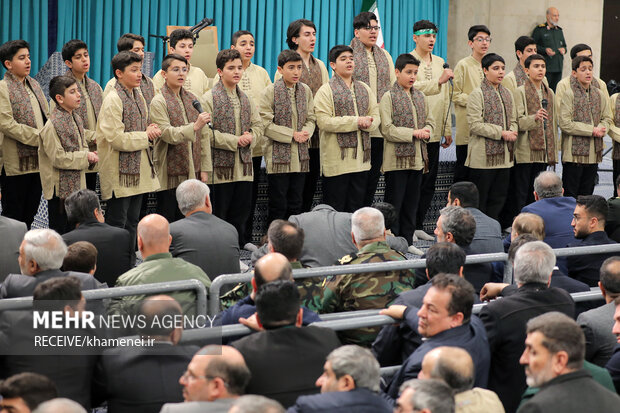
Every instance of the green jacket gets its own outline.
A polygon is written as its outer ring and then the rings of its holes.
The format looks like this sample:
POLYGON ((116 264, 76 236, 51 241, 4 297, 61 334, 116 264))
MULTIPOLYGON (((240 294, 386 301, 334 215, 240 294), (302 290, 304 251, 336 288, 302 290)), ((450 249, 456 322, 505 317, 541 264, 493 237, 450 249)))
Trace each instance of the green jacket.
POLYGON ((546 22, 536 26, 532 34, 533 39, 536 41, 537 49, 538 53, 545 57, 547 72, 562 72, 564 56, 559 52, 559 48, 564 48, 568 54, 568 52, 562 29, 561 27, 557 26, 551 29, 547 28, 547 23, 546 22), (545 50, 546 48, 550 48, 555 52, 555 56, 548 56, 545 50))

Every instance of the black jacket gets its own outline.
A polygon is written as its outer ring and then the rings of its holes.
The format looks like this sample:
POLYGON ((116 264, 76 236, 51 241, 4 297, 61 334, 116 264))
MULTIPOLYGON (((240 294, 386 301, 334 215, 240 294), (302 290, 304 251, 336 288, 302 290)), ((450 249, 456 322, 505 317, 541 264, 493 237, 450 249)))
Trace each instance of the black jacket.
MULTIPOLYGON (((617 253, 603 253, 601 254, 594 254, 577 256, 577 255, 567 256, 567 262, 568 276, 572 277, 587 284, 591 287, 596 287, 600 277, 600 268, 604 260, 612 256, 617 255, 617 253)), ((568 247, 589 246, 611 244, 615 244, 616 242, 608 238, 607 234, 603 231, 597 231, 590 234, 585 238, 576 242, 568 244, 568 247)))
POLYGON ((295 405, 289 408, 287 413, 388 413, 392 412, 392 408, 383 397, 365 388, 357 388, 350 391, 342 392, 331 392, 313 395, 299 397, 295 405))

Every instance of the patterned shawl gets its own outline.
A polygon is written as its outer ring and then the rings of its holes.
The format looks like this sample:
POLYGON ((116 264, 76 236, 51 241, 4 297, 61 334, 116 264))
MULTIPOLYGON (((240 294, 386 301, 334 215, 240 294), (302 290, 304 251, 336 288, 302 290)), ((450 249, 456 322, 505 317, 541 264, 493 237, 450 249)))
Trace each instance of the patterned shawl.
MULTIPOLYGON (((592 85, 586 92, 575 77, 571 75, 570 80, 570 85, 574 95, 573 121, 590 124, 596 127, 600 122, 601 118, 601 96, 598 91, 594 91, 592 85)), ((590 141, 593 137, 596 156, 596 163, 602 162, 603 142, 603 138, 597 137, 572 135, 572 149, 573 161, 576 163, 587 163, 589 159, 590 141)), ((598 82, 594 79, 591 85, 598 82)))
MULTIPOLYGON (((124 132, 142 131, 146 131, 148 114, 144 100, 136 88, 129 90, 117 80, 115 88, 122 102, 123 106, 122 120, 125 127, 124 132)), ((130 152, 119 152, 119 181, 120 185, 126 187, 139 186, 140 176, 141 150, 130 152)))
POLYGON ((517 62, 517 64, 514 69, 513 71, 516 81, 517 87, 521 86, 527 82, 528 78, 528 77, 523 68, 519 62, 517 62))
MULTIPOLYGON (((212 88, 213 102, 213 128, 223 133, 236 134, 236 122, 233 105, 228 96, 226 89, 221 80, 212 88)), ((219 179, 231 180, 233 176, 235 161, 235 152, 216 148, 213 148, 212 152, 213 156, 213 163, 214 171, 219 179)), ((236 93, 240 102, 241 132, 243 133, 250 130, 251 124, 251 113, 252 109, 247 95, 236 85, 236 93)), ((250 145, 238 149, 240 159, 243 165, 243 176, 252 176, 252 157, 250 145)))
MULTIPOLYGON (((292 103, 284 80, 281 78, 274 83, 274 124, 292 128, 292 103)), ((290 171, 291 153, 291 147, 292 143, 284 143, 273 140, 272 149, 272 161, 275 174, 290 171)), ((306 90, 300 82, 295 85, 295 97, 297 118, 296 132, 301 131, 307 119, 307 109, 306 90)), ((308 141, 301 143, 297 143, 300 166, 300 172, 309 172, 309 160, 308 141)))
MULTIPOLYGON (((557 163, 555 147, 555 140, 553 131, 554 99, 547 86, 542 83, 543 97, 548 101, 547 108, 548 115, 547 126, 545 129, 543 121, 538 121, 535 129, 529 131, 530 162, 544 162, 546 157, 548 165, 553 165, 557 163)), ((541 109, 541 102, 534 83, 529 79, 524 83, 527 111, 528 115, 535 115, 537 111, 541 109)))
MULTIPOLYGON (((423 128, 426 122, 426 107, 423 93, 412 87, 409 93, 404 90, 396 81, 391 90, 393 124, 398 127, 404 127, 414 129, 419 129, 423 128), (414 118, 413 113, 414 109, 417 116, 417 126, 414 118)), ((396 143, 395 150, 396 159, 398 168, 410 169, 414 167, 416 153, 415 152, 415 139, 417 138, 412 137, 412 142, 408 143, 396 143)), ((421 150, 424 163, 424 170, 428 172, 428 158, 426 146, 426 142, 420 141, 421 150)))
MULTIPOLYGON (((615 110, 614 123, 616 126, 620 126, 620 99, 616 98, 615 110)), ((620 160, 620 144, 619 144, 615 141, 613 141, 613 146, 612 159, 615 160, 620 160)))
MULTIPOLYGON (((500 84, 496 90, 485 77, 481 83, 484 103, 483 114, 483 119, 484 123, 488 123, 502 127, 504 131, 510 126, 510 118, 513 107, 513 103, 509 91, 500 84)), ((485 147, 487 163, 489 167, 503 164, 505 157, 505 143, 510 153, 510 159, 513 160, 513 154, 514 142, 506 142, 502 140, 487 139, 485 141, 485 147)))
MULTIPOLYGON (((11 73, 7 71, 4 76, 7 85, 13 116, 16 122, 37 129, 35 114, 25 84, 18 79, 11 73)), ((20 171, 29 171, 38 169, 38 150, 37 146, 26 145, 19 141, 16 141, 19 164, 20 171)), ((36 97, 43 117, 43 122, 45 122, 47 102, 45 97, 37 81, 30 76, 26 76, 25 82, 30 88, 36 97)))
MULTIPOLYGON (((174 94, 165 83, 161 90, 162 95, 165 100, 170 121, 171 126, 176 127, 186 125, 184 114, 185 113, 189 122, 191 123, 195 122, 199 114, 192 104, 197 96, 181 87, 179 93, 182 103, 182 107, 174 94)), ((186 141, 175 145, 169 144, 167 154, 167 165, 168 189, 176 188, 180 183, 189 178, 189 157, 190 143, 186 141)), ((195 172, 197 177, 200 177, 201 141, 201 131, 195 132, 196 139, 192 146, 192 158, 195 172)))
MULTIPOLYGON (((332 90, 335 113, 335 117, 346 116, 356 116, 353 98, 351 91, 342 78, 335 73, 329 83, 332 90)), ((358 139, 357 135, 358 131, 351 131, 353 132, 338 133, 337 138, 338 144, 341 150, 341 159, 345 159, 347 148, 354 148, 353 154, 353 158, 357 159, 357 147, 358 139)), ((359 116, 366 116, 369 109, 369 94, 366 88, 358 81, 354 81, 353 84, 358 112, 359 116)), ((363 155, 363 162, 368 162, 370 159, 370 152, 371 144, 369 132, 361 130, 363 155)))
MULTIPOLYGON (((309 86, 314 96, 323 83, 322 78, 321 67, 317 60, 310 54, 309 66, 305 66, 305 62, 302 66, 302 73, 299 81, 309 86)), ((309 142, 309 148, 319 148, 319 133, 318 128, 315 128, 314 132, 309 142)))
POLYGON ((152 80, 145 75, 143 73, 141 81, 140 88, 140 89, 145 100, 147 105, 151 105, 150 104, 155 94, 154 87, 152 80))
MULTIPOLYGON (((372 49, 372 53, 375 61, 377 74, 377 102, 379 103, 384 93, 390 89, 390 70, 388 60, 383 50, 375 44, 372 49)), ((354 63, 355 63, 353 79, 363 82, 370 86, 369 70, 368 65, 368 59, 365 45, 358 39, 354 37, 352 40, 350 45, 354 52, 354 63)))
MULTIPOLYGON (((58 105, 57 105, 50 115, 50 119, 55 129, 62 147, 65 152, 73 152, 82 150, 86 145, 84 138, 84 131, 83 122, 80 116, 74 109, 71 114, 58 105)), ((81 170, 73 170, 59 169, 59 185, 57 195, 61 200, 65 199, 72 193, 77 190, 81 189, 81 170)))

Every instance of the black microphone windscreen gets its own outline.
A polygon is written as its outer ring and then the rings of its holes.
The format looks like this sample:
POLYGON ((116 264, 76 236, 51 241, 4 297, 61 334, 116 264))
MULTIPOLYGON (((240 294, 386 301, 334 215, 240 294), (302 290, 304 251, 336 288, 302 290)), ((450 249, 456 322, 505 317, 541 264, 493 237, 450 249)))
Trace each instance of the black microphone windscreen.
POLYGON ((448 69, 450 67, 448 63, 446 61, 443 65, 444 70, 445 69, 448 69))
POLYGON ((194 100, 192 103, 192 106, 200 113, 202 113, 203 112, 201 104, 198 100, 194 100))
POLYGON ((542 108, 545 109, 547 108, 548 104, 548 100, 545 98, 543 98, 541 102, 542 108))

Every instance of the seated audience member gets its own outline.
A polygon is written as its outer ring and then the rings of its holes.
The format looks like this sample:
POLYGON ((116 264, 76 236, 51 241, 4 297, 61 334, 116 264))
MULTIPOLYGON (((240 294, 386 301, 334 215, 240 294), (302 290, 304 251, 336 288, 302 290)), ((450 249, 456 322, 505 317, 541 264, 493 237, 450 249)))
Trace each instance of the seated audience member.
MULTIPOLYGON (((603 197, 596 195, 586 195, 578 197, 576 206, 574 211, 572 225, 574 229, 574 234, 578 241, 568 244, 568 247, 589 246, 611 244, 617 243, 609 239, 604 230, 608 211, 607 203, 603 197)), ((604 253, 600 254, 578 255, 567 256, 567 262, 568 276, 572 277, 585 283, 592 287, 598 286, 599 278, 599 270, 604 260, 614 255, 614 253, 604 253)))
POLYGON ((418 376, 419 379, 436 379, 444 382, 454 391, 456 413, 476 413, 480 412, 491 413, 504 413, 504 407, 496 394, 492 391, 477 387, 473 388, 474 378, 474 368, 473 361, 469 353, 461 348, 444 346, 436 348, 427 353, 422 362, 422 369, 418 376))
POLYGON ((266 330, 245 337, 232 343, 242 354, 252 374, 247 390, 247 394, 257 394, 272 398, 286 407, 293 405, 298 396, 316 393, 314 382, 322 371, 321 367, 328 354, 341 344, 333 330, 312 326, 302 327, 302 316, 303 310, 300 306, 299 291, 292 281, 275 281, 261 286, 256 297, 257 315, 250 320, 240 319, 244 324, 266 330))
POLYGON ((396 407, 394 411, 400 413, 414 413, 418 412, 431 413, 454 413, 455 409, 455 400, 452 389, 442 381, 431 379, 426 380, 412 379, 402 384, 400 391, 400 396, 396 402, 396 407))
MULTIPOLYGON (((168 252, 171 241, 168 221, 162 216, 155 214, 149 214, 138 223, 137 234, 138 248, 144 261, 138 266, 130 270, 119 277, 116 283, 116 287, 147 284, 170 281, 195 279, 203 283, 208 289, 212 282, 198 266, 187 262, 180 258, 175 258, 168 252)), ((190 315, 195 313, 196 292, 192 291, 179 291, 168 294, 182 306, 184 315, 190 315)), ((137 296, 128 296, 115 300, 110 307, 111 313, 133 313, 132 308, 136 302, 144 298, 144 294, 137 296)))
MULTIPOLYGON (((399 293, 415 288, 415 273, 411 270, 391 270, 365 273, 336 275, 327 279, 324 285, 319 312, 324 313, 352 311, 384 308, 391 304, 399 293)), ((353 242, 358 249, 357 253, 344 256, 339 261, 341 265, 349 265, 401 261, 407 260, 404 255, 391 249, 385 241, 385 233, 384 218, 380 211, 369 207, 365 207, 353 212, 351 223, 352 229, 351 235, 353 242)), ((380 326, 338 332, 342 343, 370 346, 378 334, 380 326)))
POLYGON ((238 397, 244 394, 250 378, 250 372, 240 352, 229 346, 209 345, 198 351, 190 361, 184 374, 178 379, 183 388, 184 403, 165 403, 159 413, 227 412, 238 397))
MULTIPOLYGON (((19 250, 20 245, 27 230, 26 224, 20 221, 4 216, 0 216, 0 233, 2 236, 0 239, 0 283, 5 279, 8 274, 17 273, 20 271, 18 262, 19 250)), ((0 165, 2 161, 0 156, 0 165)))
POLYGON ((31 413, 42 403, 57 397, 57 392, 54 383, 48 378, 39 374, 27 372, 14 375, 0 382, 0 411, 14 413, 31 413))
POLYGON ((270 223, 267 234, 267 247, 270 254, 276 252, 285 256, 289 262, 292 269, 299 269, 304 268, 299 260, 304 242, 304 230, 300 228, 295 224, 285 220, 277 219, 270 223))
POLYGON ((479 193, 476 185, 471 182, 461 181, 453 184, 449 189, 447 206, 459 206, 469 211, 473 216, 476 223, 476 230, 470 246, 471 254, 475 254, 503 252, 502 241, 502 232, 501 227, 498 221, 488 216, 478 209, 479 205, 479 193))
POLYGON ((95 379, 95 387, 94 399, 98 402, 107 401, 108 411, 118 413, 133 412, 137 410, 145 412, 158 412, 165 402, 183 402, 182 389, 178 379, 184 372, 193 355, 199 350, 196 346, 178 345, 184 328, 176 324, 166 324, 161 321, 183 316, 181 306, 171 297, 164 295, 156 295, 148 298, 142 302, 139 313, 145 323, 137 329, 142 339, 153 339, 153 345, 138 347, 119 347, 105 350, 100 360, 95 379), (146 377, 158 378, 156 380, 142 380, 146 377))
POLYGON ((240 255, 237 230, 232 225, 212 214, 212 207, 209 187, 204 183, 195 179, 189 179, 180 184, 176 190, 176 198, 179 209, 185 218, 170 224, 170 233, 172 237, 170 252, 173 257, 180 258, 199 267, 208 275, 211 280, 222 274, 240 273, 240 255))
MULTIPOLYGON (((391 241, 389 242, 390 248, 403 253, 409 252, 407 251, 409 246, 407 240, 403 237, 394 236, 391 228, 394 228, 398 218, 395 207, 391 204, 387 202, 377 202, 372 205, 372 207, 378 210, 383 214, 385 223, 386 233, 386 237, 389 237, 391 241)), ((433 236, 431 240, 435 240, 433 236)), ((423 254, 415 254, 419 256, 423 254)))
POLYGON ((42 403, 35 409, 33 413, 87 413, 85 409, 78 403, 72 400, 65 398, 56 398, 42 403))
POLYGON ((545 231, 544 220, 538 215, 531 213, 520 213, 514 218, 511 229, 511 238, 514 239, 522 234, 531 234, 541 241, 545 238, 545 231))
MULTIPOLYGON (((480 319, 484 322, 491 352, 491 365, 488 388, 497 393, 507 412, 515 412, 519 404, 520 396, 526 388, 525 374, 518 364, 518 359, 524 348, 525 326, 529 319, 550 311, 559 311, 574 318, 575 306, 573 300, 567 292, 558 288, 548 288, 555 263, 555 255, 549 246, 541 241, 533 241, 525 244, 518 249, 514 261, 514 274, 518 289, 515 293, 501 300, 492 301, 480 311, 480 319)), ((497 294, 491 294, 492 299, 497 294)))
POLYGON ((68 222, 76 228, 62 236, 67 245, 80 241, 87 241, 93 244, 97 250, 97 271, 95 277, 101 282, 105 282, 110 286, 114 286, 118 277, 135 265, 135 248, 132 244, 128 230, 105 224, 97 194, 93 190, 83 189, 70 194, 65 201, 65 206, 68 222))
POLYGON ((21 274, 10 274, 0 286, 0 298, 26 297, 32 295, 37 285, 54 277, 62 277, 70 275, 81 280, 81 289, 85 290, 101 288, 101 284, 89 274, 74 272, 64 272, 60 270, 67 251, 67 246, 59 234, 49 229, 34 229, 26 233, 20 247, 19 263, 21 274))
POLYGON ((616 337, 617 343, 612 356, 605 366, 605 367, 610 373, 616 389, 616 392, 620 394, 620 298, 617 297, 614 301, 615 308, 614 311, 614 322, 612 332, 616 337))
POLYGON ((321 388, 321 394, 299 397, 294 405, 287 411, 291 413, 324 413, 353 412, 358 413, 391 412, 391 406, 379 395, 380 369, 377 361, 369 350, 355 345, 346 345, 333 350, 328 356, 323 367, 323 374, 316 380, 316 386, 321 388))
MULTIPOLYGON (((605 230, 610 239, 611 239, 619 243, 620 239, 620 197, 616 196, 611 198, 607 200, 608 208, 608 214, 605 226, 605 230)), ((620 188, 620 174, 616 179, 615 183, 616 193, 618 193, 618 188, 620 188)), ((620 127, 620 121, 618 125, 616 128, 620 127)), ((0 225, 2 225, 2 221, 0 221, 0 225)), ((618 111, 619 115, 620 117, 620 111, 618 111)), ((614 145, 618 145, 615 142, 614 145)))
MULTIPOLYGON (((464 251, 454 243, 441 242, 431 246, 426 253, 426 273, 428 282, 412 290, 401 293, 394 301, 393 305, 404 305, 422 308, 424 296, 432 286, 432 278, 439 273, 456 274, 463 277, 463 267, 466 257, 464 251)), ((382 366, 401 365, 407 358, 422 342, 422 337, 415 331, 409 328, 405 322, 397 325, 384 325, 372 346, 373 352, 382 366)), ((478 296, 474 295, 475 302, 478 296)))
POLYGON ((565 412, 569 413, 589 411, 594 412, 620 412, 620 398, 596 382, 588 372, 583 369, 585 346, 583 333, 575 321, 562 313, 550 312, 527 321, 525 349, 519 361, 524 366, 528 385, 532 387, 540 387, 540 391, 518 409, 518 413, 541 412, 565 412))
POLYGON ((620 296, 620 257, 615 256, 607 259, 603 262, 600 271, 600 280, 598 284, 605 300, 606 304, 582 313, 577 318, 577 322, 583 330, 585 336, 586 350, 585 359, 590 362, 599 366, 604 366, 611 357, 617 343, 615 335, 612 332, 614 321, 614 315, 615 309, 614 300, 620 296))
MULTIPOLYGON (((291 265, 284 255, 274 252, 261 257, 256 263, 252 280, 252 291, 250 295, 239 301, 234 305, 218 315, 215 322, 216 325, 238 324, 240 318, 250 318, 256 311, 256 307, 255 302, 257 293, 263 285, 276 281, 293 281, 291 265)), ((316 321, 320 321, 319 316, 314 312, 302 306, 303 312, 303 319, 302 324, 307 325, 316 321)))
POLYGON ((433 348, 441 346, 454 346, 463 348, 469 352, 473 359, 476 367, 475 380, 475 385, 479 387, 486 387, 487 383, 490 360, 489 348, 483 323, 476 316, 472 316, 474 290, 470 283, 455 274, 438 274, 432 280, 432 286, 425 295, 423 304, 421 308, 398 305, 393 305, 380 313, 398 320, 402 319, 413 330, 419 333, 425 340, 407 359, 392 379, 385 391, 389 397, 396 399, 401 384, 409 379, 417 377, 420 372, 423 358, 433 348))
POLYGON ((236 399, 233 403, 228 413, 285 413, 285 410, 279 402, 259 395, 245 395, 236 399))
POLYGON ((62 271, 73 271, 91 274, 94 275, 98 266, 96 266, 98 252, 94 245, 87 241, 79 241, 68 246, 66 255, 63 260, 62 271))

